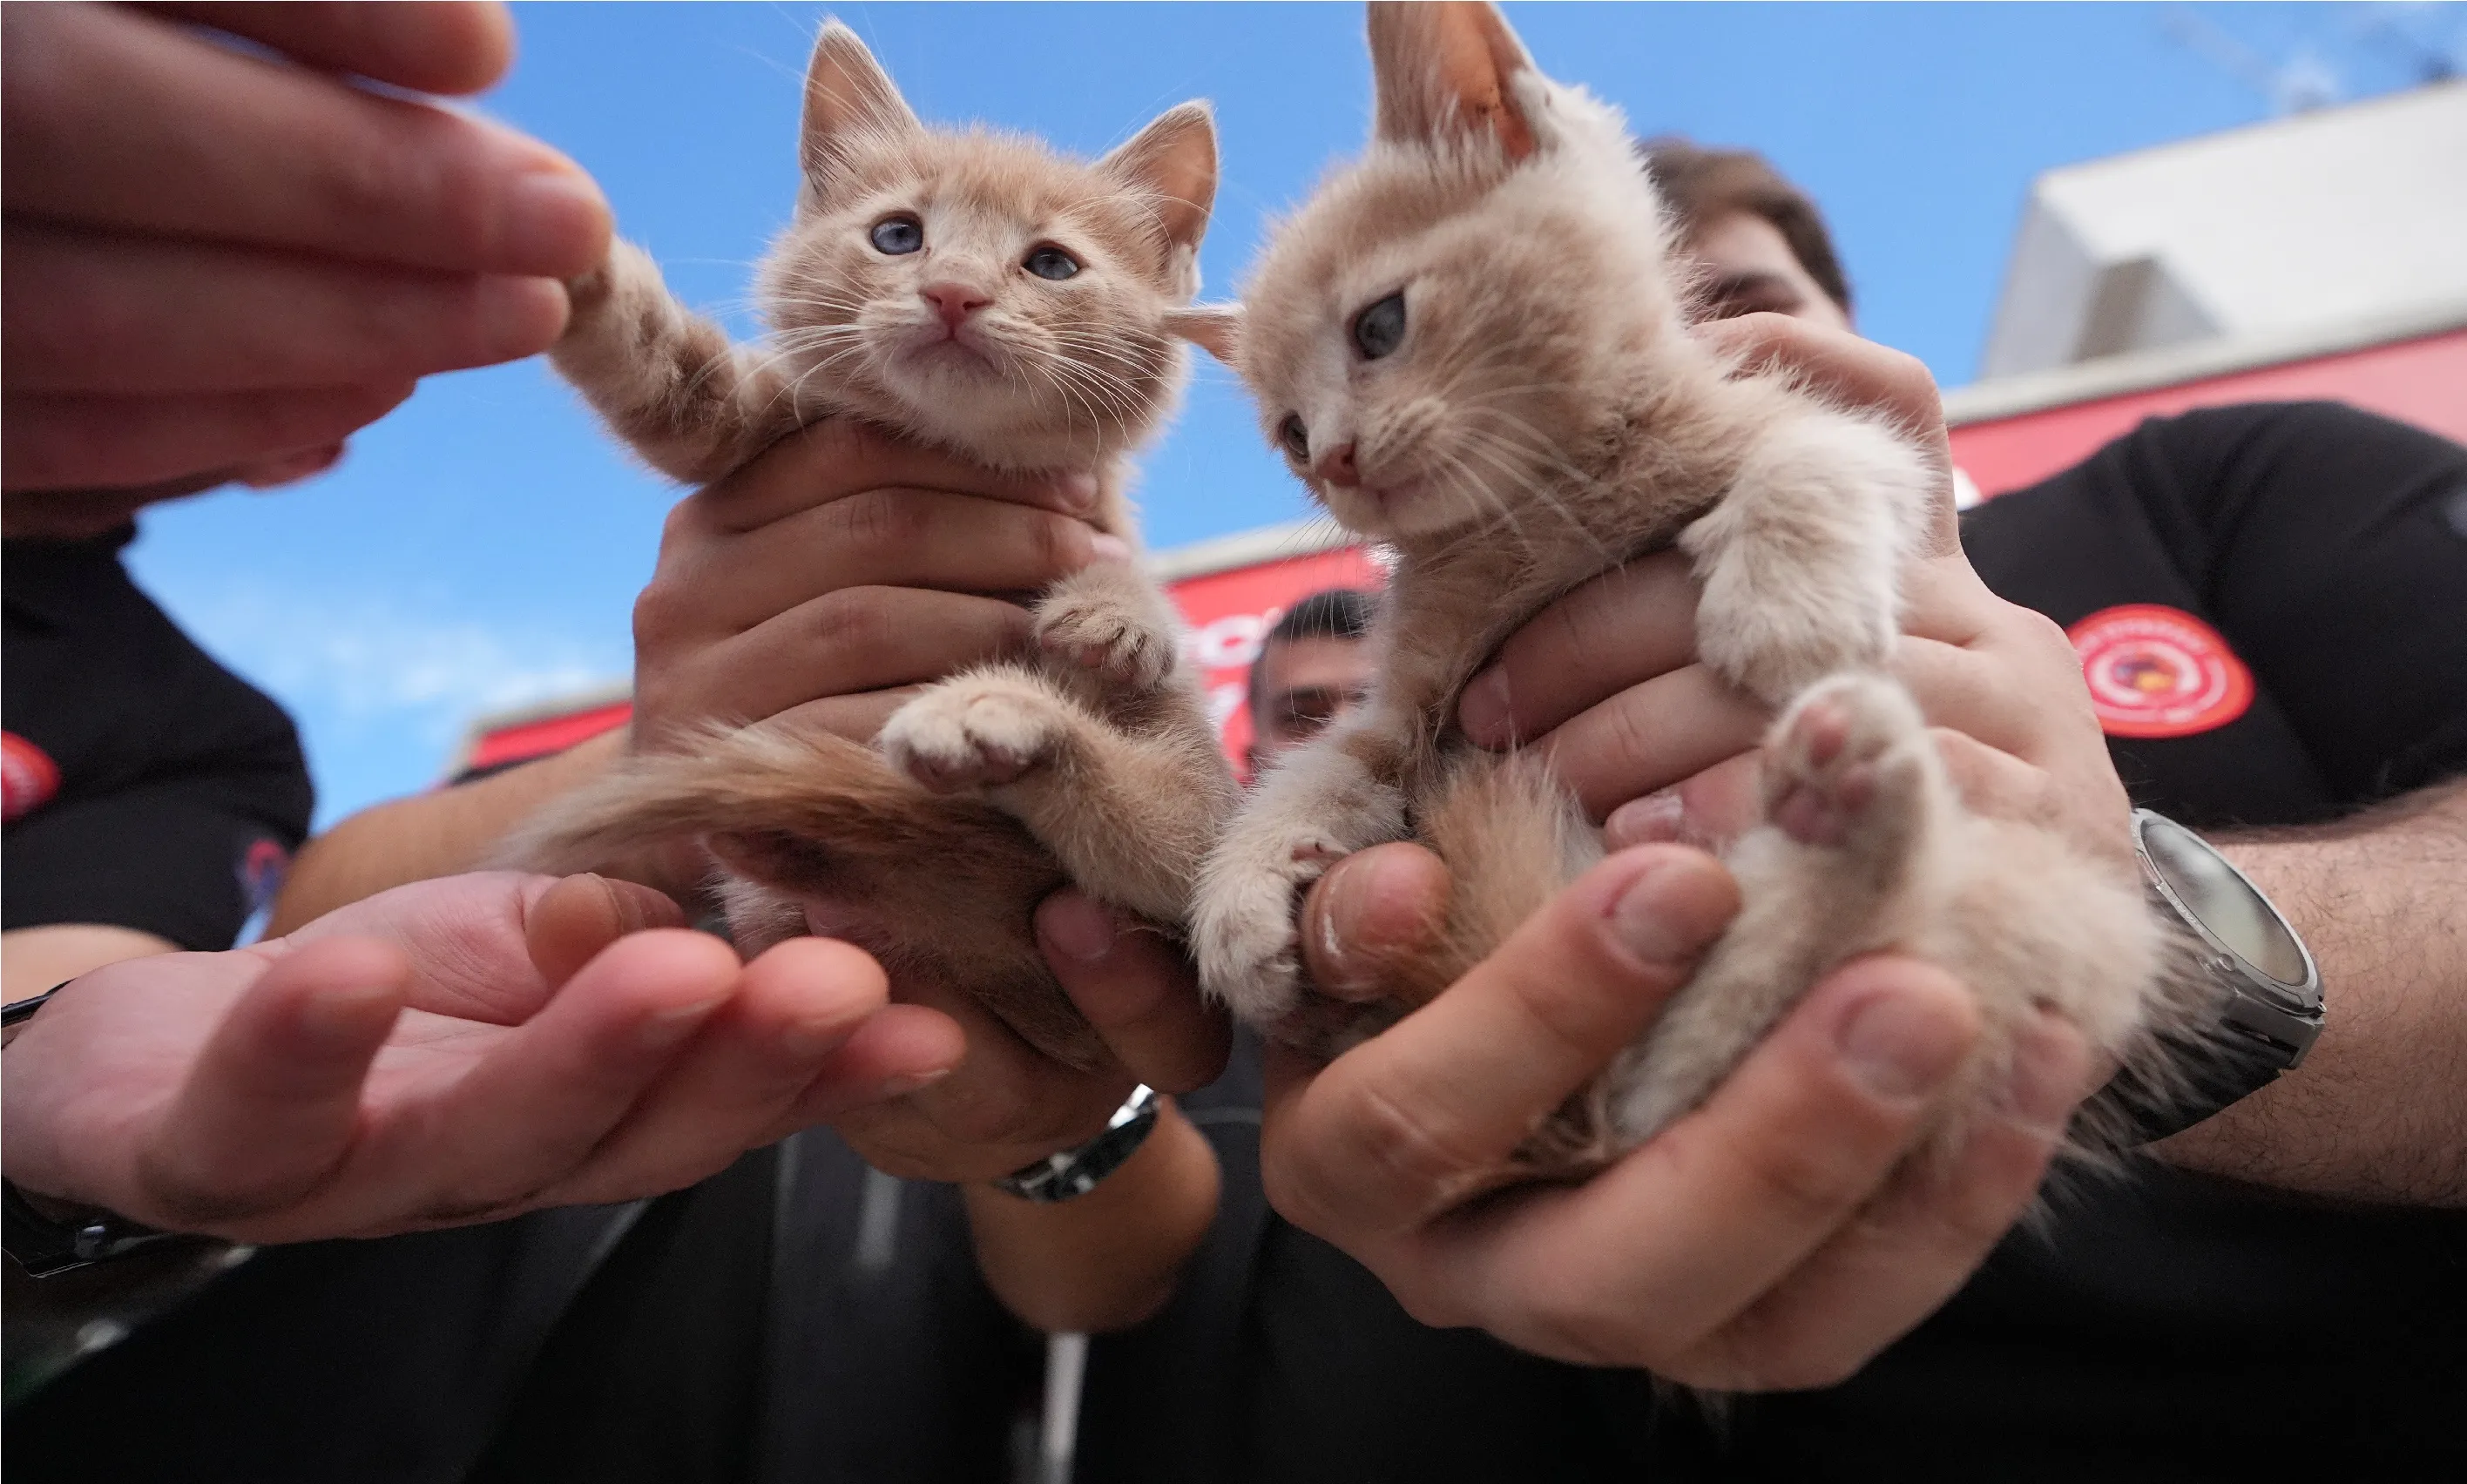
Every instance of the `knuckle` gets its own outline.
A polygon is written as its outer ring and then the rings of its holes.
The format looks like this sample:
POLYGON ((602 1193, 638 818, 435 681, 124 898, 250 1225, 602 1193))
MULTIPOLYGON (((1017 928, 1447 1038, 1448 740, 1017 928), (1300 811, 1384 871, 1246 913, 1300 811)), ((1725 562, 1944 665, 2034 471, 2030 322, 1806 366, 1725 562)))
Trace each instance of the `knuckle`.
POLYGON ((1862 1174, 1844 1160, 1796 1144, 1766 1140, 1765 1146, 1743 1152, 1742 1173, 1757 1204, 1771 1212, 1774 1222, 1816 1229, 1826 1225, 1857 1203, 1864 1191, 1862 1174))
POLYGON ((1429 1120, 1378 1087, 1366 1085, 1357 1090, 1344 1126, 1346 1143, 1353 1157, 1338 1165, 1320 1167, 1325 1175, 1344 1168, 1349 1177, 1341 1182, 1345 1189, 1324 1184, 1306 1193, 1320 1210, 1341 1210, 1364 1184, 1402 1194, 1408 1206, 1428 1214, 1445 1208, 1488 1161, 1458 1147, 1437 1133, 1429 1120))
POLYGON ((864 491, 831 505, 831 522, 841 542, 853 552, 859 565, 911 550, 932 536, 931 524, 921 502, 900 496, 897 492, 877 489, 864 491))
POLYGON ((687 586, 668 572, 658 572, 637 596, 632 613, 633 632, 638 647, 667 643, 688 629, 687 617, 692 608, 691 596, 687 586))
POLYGON ((890 589, 871 587, 838 589, 808 601, 804 615, 812 651, 821 653, 871 654, 893 640, 894 626, 889 609, 890 589))

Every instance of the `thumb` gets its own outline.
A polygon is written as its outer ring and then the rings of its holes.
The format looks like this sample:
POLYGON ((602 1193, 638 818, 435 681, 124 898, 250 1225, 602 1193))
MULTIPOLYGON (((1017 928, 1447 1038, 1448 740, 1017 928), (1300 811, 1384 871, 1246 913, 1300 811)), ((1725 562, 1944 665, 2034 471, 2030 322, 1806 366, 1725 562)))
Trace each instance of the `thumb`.
POLYGON ((229 1220, 281 1208, 312 1192, 341 1162, 355 1135, 363 1083, 401 1007, 412 970, 400 950, 373 939, 339 938, 303 944, 279 960, 243 993, 207 1040, 154 1133, 139 1149, 137 1178, 161 1225, 210 1231, 229 1220))

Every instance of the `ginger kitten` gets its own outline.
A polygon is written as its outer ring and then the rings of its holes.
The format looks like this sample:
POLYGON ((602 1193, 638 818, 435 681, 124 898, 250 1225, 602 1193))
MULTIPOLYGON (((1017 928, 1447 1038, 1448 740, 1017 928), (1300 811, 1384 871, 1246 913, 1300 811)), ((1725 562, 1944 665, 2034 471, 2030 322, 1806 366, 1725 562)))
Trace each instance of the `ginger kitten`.
MULTIPOLYGON (((1096 471, 1098 527, 1134 544, 1127 455, 1160 429, 1188 372, 1181 338, 1217 175, 1213 124, 1205 103, 1176 106, 1099 162, 1077 163, 1020 136, 926 128, 853 33, 834 22, 821 34, 805 80, 799 204, 757 280, 773 334, 763 347, 738 346, 670 298, 647 256, 620 241, 601 269, 573 285, 574 319, 552 359, 620 435, 652 466, 690 483, 720 478, 790 430, 830 416, 856 416, 996 469, 1096 471)), ((1069 881, 1179 933, 1201 858, 1235 796, 1167 598, 1127 559, 1098 564, 1053 585, 1034 604, 1034 657, 982 666, 931 686, 893 714, 873 748, 780 718, 744 728, 715 727, 681 752, 638 756, 529 821, 508 848, 510 860, 545 871, 605 868, 653 843, 697 838, 725 866, 720 890, 740 950, 813 930, 866 946, 897 977, 919 975, 974 993, 1036 1048, 1076 1067, 1094 1064, 1103 1049, 1046 969, 1030 920, 1037 900, 1069 881)))
POLYGON ((1767 820, 1726 854, 1744 892, 1741 915, 1647 1033, 1527 1145, 1528 1170, 1573 1176, 1598 1166, 1694 1107, 1826 968, 1890 945, 1942 964, 1975 989, 1988 1027, 1975 1061, 1934 1116, 1938 1149, 1958 1142, 1966 1113, 2003 1083, 2015 1028, 2035 1002, 2056 1008, 2111 1055, 2140 1043, 2161 942, 2125 859, 2089 860, 2050 831, 1971 816, 1952 793, 1915 704, 1885 671, 1898 630, 1897 569, 1935 520, 1938 476, 1920 448, 1879 416, 1834 405, 1779 374, 1744 373, 1689 336, 1664 214, 1614 108, 1544 78, 1490 5, 1371 5, 1369 27, 1377 108, 1369 152, 1328 179, 1273 238, 1246 289, 1239 332, 1215 339, 1256 395, 1267 435, 1340 523, 1399 554, 1378 632, 1384 657, 1372 693, 1353 717, 1281 763, 1237 816, 1204 868, 1193 930, 1204 986, 1252 1023, 1325 1053, 1343 1048, 1449 984, 1602 852, 1599 835, 1536 757, 1476 749, 1453 723, 1460 690, 1509 633, 1559 594, 1637 555, 1677 545, 1700 578, 1699 655, 1717 674, 1780 712, 1763 753, 1767 820), (1309 993, 1300 977, 1293 920, 1299 891, 1343 854, 1401 838, 1422 841, 1447 860, 1455 879, 1448 946, 1370 1016, 1309 993))

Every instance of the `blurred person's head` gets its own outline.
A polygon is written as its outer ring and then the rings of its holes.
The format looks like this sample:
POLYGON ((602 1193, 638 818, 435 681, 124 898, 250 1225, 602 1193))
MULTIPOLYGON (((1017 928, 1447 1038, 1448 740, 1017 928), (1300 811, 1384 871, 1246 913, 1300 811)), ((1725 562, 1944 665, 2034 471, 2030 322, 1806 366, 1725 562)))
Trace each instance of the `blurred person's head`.
POLYGON ((1249 701, 1254 728, 1248 757, 1255 773, 1281 753, 1318 734, 1361 699, 1370 681, 1374 662, 1367 640, 1376 603, 1372 595, 1355 589, 1332 589, 1311 594, 1289 608, 1266 636, 1249 674, 1249 701))
POLYGON ((1706 148, 1678 137, 1662 137, 1641 145, 1646 168, 1677 221, 1682 250, 1706 272, 1701 293, 1708 318, 1728 318, 1762 311, 1805 318, 1845 329, 1852 327, 1852 296, 1828 231, 1814 202, 1754 151, 1706 148))

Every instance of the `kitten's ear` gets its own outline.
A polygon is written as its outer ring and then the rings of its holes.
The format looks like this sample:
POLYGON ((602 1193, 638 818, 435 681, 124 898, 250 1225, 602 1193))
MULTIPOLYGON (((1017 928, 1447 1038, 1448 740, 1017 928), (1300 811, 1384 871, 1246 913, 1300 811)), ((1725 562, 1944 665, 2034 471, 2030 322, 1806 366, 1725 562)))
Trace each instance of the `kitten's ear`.
POLYGON ((1166 331, 1198 345, 1226 366, 1234 366, 1243 319, 1241 304, 1228 303, 1191 305, 1169 311, 1163 322, 1166 331))
POLYGON ((1424 144, 1485 132, 1495 136, 1509 162, 1521 161, 1535 152, 1535 135, 1511 84, 1516 76, 1535 70, 1532 60, 1496 8, 1487 3, 1396 3, 1369 4, 1367 35, 1373 65, 1375 101, 1374 140, 1398 144, 1424 144))
POLYGON ((894 137, 922 132, 922 126, 879 64, 851 30, 835 20, 826 24, 810 59, 805 80, 800 155, 809 196, 819 199, 826 194, 849 140, 861 136, 894 137))
POLYGON ((1195 254, 1209 221, 1218 178, 1217 144, 1211 104, 1195 100, 1168 110, 1099 162, 1098 169, 1127 185, 1154 191, 1161 198, 1160 220, 1171 247, 1195 254))

